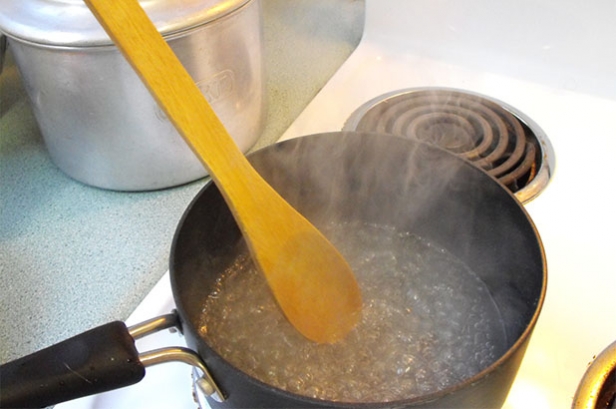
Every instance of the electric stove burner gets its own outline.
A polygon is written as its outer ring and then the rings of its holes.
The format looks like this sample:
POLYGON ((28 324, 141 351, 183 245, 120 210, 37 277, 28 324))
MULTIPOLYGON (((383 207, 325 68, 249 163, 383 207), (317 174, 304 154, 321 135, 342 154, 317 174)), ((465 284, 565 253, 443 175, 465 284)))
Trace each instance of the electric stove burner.
POLYGON ((542 130, 527 117, 501 102, 481 95, 459 90, 439 88, 423 88, 398 91, 380 96, 368 102, 355 111, 344 126, 344 131, 357 131, 387 133, 419 140, 439 146, 468 160, 487 171, 516 195, 524 204, 537 196, 547 184, 553 170, 554 160, 550 144, 542 130))

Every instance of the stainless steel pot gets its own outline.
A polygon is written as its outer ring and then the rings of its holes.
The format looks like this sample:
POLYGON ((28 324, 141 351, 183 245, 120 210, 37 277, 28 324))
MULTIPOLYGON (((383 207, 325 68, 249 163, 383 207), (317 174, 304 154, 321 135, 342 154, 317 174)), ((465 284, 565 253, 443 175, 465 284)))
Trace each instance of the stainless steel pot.
MULTIPOLYGON (((0 29, 6 36, 22 76, 37 121, 53 162, 68 175, 84 183, 107 189, 122 190, 147 190, 164 188, 190 182, 206 175, 206 171, 170 123, 139 79, 81 0, 26 0, 0 3, 0 29)), ((142 2, 143 7, 199 86, 242 151, 246 151, 256 142, 263 128, 265 110, 261 10, 260 0, 155 0, 142 2)))

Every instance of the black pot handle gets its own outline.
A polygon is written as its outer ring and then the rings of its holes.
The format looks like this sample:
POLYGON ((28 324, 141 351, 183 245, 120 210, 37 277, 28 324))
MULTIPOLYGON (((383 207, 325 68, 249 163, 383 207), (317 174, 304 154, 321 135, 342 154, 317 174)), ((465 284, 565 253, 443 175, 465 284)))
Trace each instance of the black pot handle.
POLYGON ((135 340, 161 330, 180 327, 179 315, 175 312, 154 318, 127 328, 123 322, 116 321, 93 329, 30 355, 0 366, 0 408, 34 408, 50 406, 58 403, 123 387, 139 382, 145 376, 145 367, 170 362, 180 362, 192 366, 196 385, 202 393, 220 402, 225 401, 225 395, 214 380, 200 357, 191 349, 179 347, 168 347, 142 353, 138 352, 135 346, 135 340))
POLYGON ((73 337, 32 354, 0 366, 0 408, 24 408, 45 407, 58 403, 131 385, 140 381, 145 376, 145 369, 139 358, 139 354, 135 346, 134 340, 123 322, 116 321, 98 327, 73 337))

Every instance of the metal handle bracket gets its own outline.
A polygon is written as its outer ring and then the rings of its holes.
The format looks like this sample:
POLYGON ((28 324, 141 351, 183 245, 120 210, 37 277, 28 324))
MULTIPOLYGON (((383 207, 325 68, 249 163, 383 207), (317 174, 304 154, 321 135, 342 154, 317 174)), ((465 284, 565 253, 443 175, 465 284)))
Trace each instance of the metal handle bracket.
MULTIPOLYGON (((219 402, 225 401, 225 396, 209 372, 199 355, 190 349, 182 347, 167 347, 141 353, 139 355, 139 359, 145 367, 170 362, 181 362, 192 366, 195 374, 200 373, 195 383, 204 394, 219 402)), ((132 326, 128 328, 129 333, 135 340, 162 330, 168 329, 179 328, 179 322, 177 314, 172 313, 157 317, 141 323, 132 326)))

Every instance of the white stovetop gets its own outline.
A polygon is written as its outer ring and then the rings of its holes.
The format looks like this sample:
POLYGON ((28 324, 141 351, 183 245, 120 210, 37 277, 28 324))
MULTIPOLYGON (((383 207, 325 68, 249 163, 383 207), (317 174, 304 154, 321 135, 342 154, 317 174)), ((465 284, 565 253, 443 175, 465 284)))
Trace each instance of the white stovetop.
MULTIPOLYGON (((484 94, 509 104, 533 119, 546 133, 554 148, 557 165, 552 182, 540 196, 526 206, 543 240, 548 260, 548 287, 546 301, 520 370, 505 404, 505 408, 569 408, 579 381, 592 358, 616 339, 616 311, 613 300, 616 289, 616 214, 612 197, 614 162, 616 151, 616 50, 612 43, 616 37, 616 4, 611 0, 576 1, 524 0, 513 2, 482 0, 367 0, 365 33, 359 47, 287 131, 282 140, 318 132, 340 130, 351 113, 363 103, 381 94, 399 89, 432 86, 459 88, 484 94)), ((61 406, 65 407, 158 407, 193 408, 188 368, 180 368, 174 377, 167 376, 172 367, 165 365, 163 369, 151 368, 142 385, 61 406), (181 400, 168 407, 163 401, 171 396, 181 400)), ((155 315, 160 307, 150 307, 145 319, 155 315)), ((168 302, 160 312, 164 313, 172 308, 168 302)), ((181 338, 174 336, 174 343, 181 342, 181 338)))

